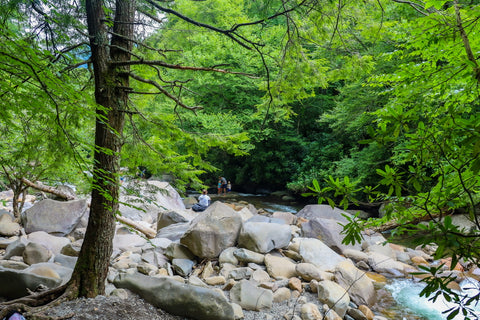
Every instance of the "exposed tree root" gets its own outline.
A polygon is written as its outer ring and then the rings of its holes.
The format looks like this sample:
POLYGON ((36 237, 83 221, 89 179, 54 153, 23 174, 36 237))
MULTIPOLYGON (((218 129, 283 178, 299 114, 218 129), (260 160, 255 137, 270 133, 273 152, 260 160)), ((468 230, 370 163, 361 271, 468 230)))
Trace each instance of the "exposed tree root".
POLYGON ((44 292, 31 294, 31 295, 13 300, 0 303, 0 320, 14 312, 19 312, 26 318, 30 320, 58 320, 71 318, 75 314, 71 314, 61 317, 52 317, 43 314, 44 311, 63 302, 75 298, 77 291, 75 286, 68 283, 64 285, 44 292))

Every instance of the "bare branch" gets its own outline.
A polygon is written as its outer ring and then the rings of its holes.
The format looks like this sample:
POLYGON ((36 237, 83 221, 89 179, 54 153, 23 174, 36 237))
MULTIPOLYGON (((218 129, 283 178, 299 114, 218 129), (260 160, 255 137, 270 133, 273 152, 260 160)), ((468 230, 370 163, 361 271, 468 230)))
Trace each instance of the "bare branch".
POLYGON ((129 76, 134 79, 141 82, 152 85, 156 88, 162 93, 172 100, 177 104, 182 107, 186 109, 194 111, 198 110, 203 109, 203 107, 197 106, 192 107, 186 105, 182 102, 176 97, 169 92, 162 86, 156 82, 152 80, 145 79, 133 73, 129 73, 129 76))

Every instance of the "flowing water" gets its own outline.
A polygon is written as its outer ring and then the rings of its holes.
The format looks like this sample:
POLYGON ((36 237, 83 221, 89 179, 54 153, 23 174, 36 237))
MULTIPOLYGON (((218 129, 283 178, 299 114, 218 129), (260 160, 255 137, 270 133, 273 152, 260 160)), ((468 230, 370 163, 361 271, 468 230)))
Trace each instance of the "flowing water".
MULTIPOLYGON (((402 316, 402 309, 407 309, 417 316, 413 318, 403 316, 404 319, 446 320, 448 315, 441 312, 455 307, 455 304, 447 301, 442 297, 440 297, 434 302, 425 297, 420 297, 420 293, 424 286, 422 283, 415 282, 411 280, 403 279, 405 280, 395 280, 386 285, 385 289, 389 291, 395 301, 395 305, 390 308, 390 312, 394 313, 398 316, 402 316)), ((480 283, 472 279, 468 279, 460 283, 461 288, 470 296, 473 296, 479 293, 480 283)), ((477 316, 471 319, 480 319, 480 304, 477 304, 474 308, 477 316)), ((452 320, 460 320, 464 319, 464 316, 458 315, 452 320)), ((401 317, 391 319, 402 319, 401 317)))

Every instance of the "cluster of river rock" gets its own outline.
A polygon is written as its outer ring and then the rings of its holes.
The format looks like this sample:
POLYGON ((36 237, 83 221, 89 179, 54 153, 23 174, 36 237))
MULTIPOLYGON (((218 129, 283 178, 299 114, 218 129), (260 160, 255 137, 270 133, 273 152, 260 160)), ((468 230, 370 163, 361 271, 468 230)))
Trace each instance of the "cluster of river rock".
MULTIPOLYGON (((170 313, 196 319, 242 319, 252 312, 259 312, 267 319, 331 319, 380 320, 389 318, 376 312, 377 290, 385 284, 387 278, 406 276, 420 264, 432 263, 431 251, 409 249, 398 245, 385 244, 385 238, 378 233, 365 234, 363 243, 355 245, 343 245, 342 224, 346 222, 345 212, 325 205, 308 205, 296 214, 285 212, 268 213, 247 203, 216 201, 202 213, 195 213, 188 208, 195 200, 191 198, 184 199, 166 182, 150 181, 141 187, 138 195, 122 195, 121 214, 143 227, 156 230, 156 237, 148 239, 131 228, 119 223, 113 243, 114 249, 106 288, 108 295, 128 296, 126 289, 136 293, 152 304, 170 313), (270 314, 273 306, 279 303, 292 305, 283 315, 270 314)), ((12 299, 27 295, 31 291, 59 286, 69 280, 81 246, 88 218, 88 201, 84 199, 63 202, 47 199, 27 204, 20 224, 15 222, 9 208, 10 193, 4 191, 0 196, 5 206, 0 213, 0 298, 12 299)))

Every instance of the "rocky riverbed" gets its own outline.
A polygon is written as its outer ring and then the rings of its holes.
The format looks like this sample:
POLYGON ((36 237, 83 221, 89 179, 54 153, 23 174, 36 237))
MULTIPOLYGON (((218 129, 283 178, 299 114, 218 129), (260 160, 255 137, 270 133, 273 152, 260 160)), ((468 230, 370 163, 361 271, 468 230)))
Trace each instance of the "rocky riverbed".
MULTIPOLYGON (((127 218, 143 230, 154 230, 152 239, 122 224, 118 224, 107 284, 106 296, 70 301, 50 309, 45 314, 57 317, 69 316, 73 319, 324 319, 370 320, 398 319, 396 314, 382 309, 381 302, 385 294, 383 288, 389 278, 405 278, 420 265, 434 264, 429 248, 413 250, 399 245, 387 244, 382 234, 365 234, 363 242, 354 246, 342 244, 341 224, 346 222, 343 211, 323 205, 307 205, 296 214, 289 212, 266 212, 248 203, 219 198, 204 212, 196 213, 188 209, 195 200, 191 198, 183 200, 167 182, 150 181, 141 186, 137 195, 122 194, 121 202, 135 204, 121 206, 122 217, 127 218)), ((21 225, 14 222, 9 208, 10 194, 4 191, 0 196, 5 205, 0 214, 0 283, 9 285, 0 285, 0 297, 13 300, 41 287, 52 288, 68 281, 81 246, 88 217, 88 198, 64 202, 47 199, 39 201, 32 198, 23 214, 21 225)), ((452 272, 460 279, 465 278, 463 267, 459 264, 452 272)), ((469 270, 471 276, 479 275, 479 269, 469 270)))

